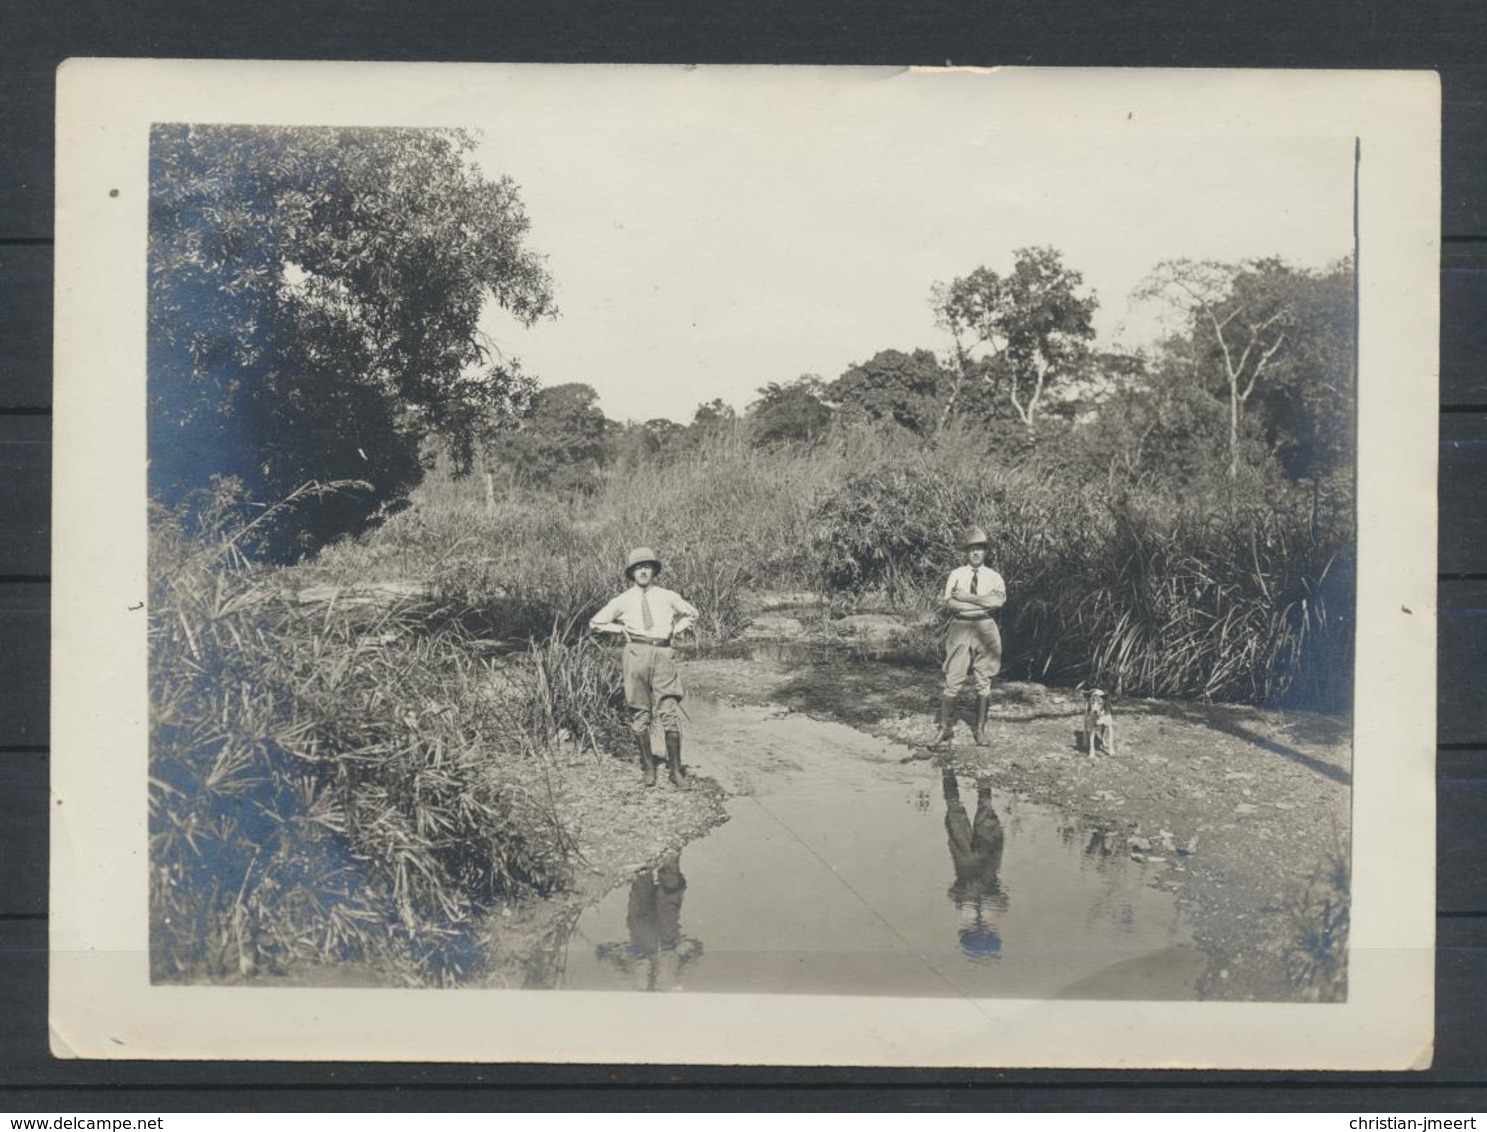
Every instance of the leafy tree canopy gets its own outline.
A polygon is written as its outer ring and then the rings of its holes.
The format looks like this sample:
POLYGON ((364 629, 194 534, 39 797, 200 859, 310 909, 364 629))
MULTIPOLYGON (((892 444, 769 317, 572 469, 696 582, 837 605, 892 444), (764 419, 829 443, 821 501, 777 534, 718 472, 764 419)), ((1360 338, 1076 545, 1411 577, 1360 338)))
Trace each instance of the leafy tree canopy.
POLYGON ((1269 380, 1260 382, 1252 398, 1257 431, 1282 464, 1288 476, 1296 480, 1326 478, 1351 469, 1354 447, 1355 380, 1354 365, 1354 302, 1351 260, 1346 260, 1323 271, 1300 270, 1276 261, 1261 261, 1256 272, 1236 279, 1236 289, 1264 289, 1289 310, 1291 335, 1286 347, 1273 359, 1269 380))
POLYGON ((1181 260, 1162 262, 1137 291, 1137 298, 1160 298, 1187 314, 1192 379, 1228 405, 1230 474, 1236 473, 1243 443, 1256 437, 1294 479, 1322 479, 1351 464, 1354 398, 1352 266, 1347 260, 1321 272, 1298 269, 1274 257, 1235 264, 1181 260))
POLYGON ((565 491, 585 491, 598 486, 600 469, 607 459, 606 439, 610 423, 598 406, 598 394, 589 384, 570 383, 537 389, 516 431, 502 435, 495 446, 498 458, 510 468, 514 481, 525 486, 550 487, 565 491))
POLYGON ((532 388, 515 359, 501 357, 478 330, 482 309, 492 299, 524 326, 554 313, 549 274, 525 242, 529 224, 513 181, 485 178, 471 160, 473 140, 462 131, 162 125, 152 130, 149 250, 149 409, 152 495, 166 503, 178 503, 219 475, 238 478, 251 499, 273 503, 309 482, 365 480, 372 490, 362 498, 337 497, 299 518, 277 549, 286 554, 359 527, 375 507, 404 493, 421 478, 423 441, 442 436, 463 471, 482 440, 519 410, 532 388))
POLYGON ((720 398, 715 398, 707 403, 699 404, 695 412, 690 428, 700 435, 704 435, 726 431, 734 426, 737 420, 737 412, 720 398))
POLYGON ((1014 410, 1026 426, 1033 427, 1046 387, 1079 374, 1094 333, 1092 319, 1098 304, 1093 294, 1081 294, 1082 274, 1064 265, 1060 252, 1048 246, 1017 249, 1012 271, 1004 276, 983 266, 947 284, 935 284, 931 299, 940 324, 950 332, 955 344, 955 357, 961 380, 952 393, 951 411, 962 388, 977 377, 1000 382, 1014 410), (994 362, 973 373, 971 363, 979 357, 994 362))
POLYGON ((935 432, 940 425, 944 399, 953 383, 953 375, 946 371, 932 352, 922 349, 907 353, 894 349, 880 351, 864 362, 853 365, 825 389, 826 395, 844 416, 864 418, 874 422, 891 422, 917 433, 928 434, 935 432))
POLYGON ((832 413, 825 400, 825 385, 817 375, 805 375, 789 383, 772 382, 758 390, 759 398, 749 408, 752 443, 756 446, 787 443, 809 443, 820 437, 830 425, 832 413))

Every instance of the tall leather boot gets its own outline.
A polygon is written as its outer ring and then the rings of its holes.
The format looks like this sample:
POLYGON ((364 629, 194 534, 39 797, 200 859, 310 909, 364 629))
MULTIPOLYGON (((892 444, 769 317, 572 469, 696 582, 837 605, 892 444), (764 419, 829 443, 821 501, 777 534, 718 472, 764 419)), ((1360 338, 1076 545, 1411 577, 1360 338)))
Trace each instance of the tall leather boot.
POLYGON ((657 761, 652 752, 652 743, 649 731, 637 735, 637 740, 641 766, 643 774, 643 785, 647 787, 655 787, 657 780, 657 761))
POLYGON ((953 736, 957 697, 950 695, 944 695, 941 701, 938 720, 939 730, 937 737, 930 745, 931 749, 942 749, 950 746, 953 736))
POLYGON ((665 734, 665 741, 667 753, 667 763, 669 779, 673 786, 681 787, 686 776, 686 772, 681 760, 681 737, 679 732, 668 730, 665 734))
POLYGON ((974 742, 978 746, 988 746, 989 742, 985 730, 989 712, 990 696, 978 696, 977 701, 975 723, 973 731, 974 742))

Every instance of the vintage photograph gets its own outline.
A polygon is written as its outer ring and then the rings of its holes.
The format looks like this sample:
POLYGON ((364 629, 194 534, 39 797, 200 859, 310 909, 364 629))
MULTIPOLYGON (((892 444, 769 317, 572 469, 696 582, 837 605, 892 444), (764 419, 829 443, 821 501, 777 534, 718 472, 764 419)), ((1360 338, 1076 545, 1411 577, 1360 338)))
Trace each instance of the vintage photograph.
POLYGON ((1361 265, 1371 252, 1359 205, 1368 140, 1346 129, 1147 127, 1145 93, 1100 120, 1039 120, 982 75, 948 73, 895 87, 873 72, 770 68, 497 68, 499 82, 415 113, 175 113, 137 122, 135 272, 142 280, 144 478, 131 521, 147 530, 136 630, 144 632, 148 804, 139 869, 150 987, 250 996, 254 991, 520 992, 535 1011, 584 991, 626 1011, 640 994, 870 1000, 1281 1004, 1312 1013, 1348 1004, 1354 967, 1356 660, 1359 654, 1361 265))

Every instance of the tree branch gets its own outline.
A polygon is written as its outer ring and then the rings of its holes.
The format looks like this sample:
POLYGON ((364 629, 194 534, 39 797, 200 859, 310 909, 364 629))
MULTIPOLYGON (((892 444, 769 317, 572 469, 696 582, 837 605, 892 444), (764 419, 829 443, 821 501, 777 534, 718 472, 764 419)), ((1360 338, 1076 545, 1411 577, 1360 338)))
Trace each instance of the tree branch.
POLYGON ((1239 398, 1242 404, 1247 401, 1254 388, 1261 373, 1269 361, 1280 348, 1287 335, 1283 332, 1264 353, 1259 360, 1244 391, 1239 398))

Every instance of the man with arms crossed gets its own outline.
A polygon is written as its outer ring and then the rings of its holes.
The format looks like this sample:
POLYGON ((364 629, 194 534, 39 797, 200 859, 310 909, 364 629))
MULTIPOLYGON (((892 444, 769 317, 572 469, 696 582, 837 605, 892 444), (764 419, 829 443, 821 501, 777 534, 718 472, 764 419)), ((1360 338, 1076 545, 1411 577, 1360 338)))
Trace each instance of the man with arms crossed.
POLYGON ((948 748, 953 736, 956 700, 966 683, 974 683, 978 701, 973 734, 976 745, 987 746, 985 727, 989 709, 991 682, 1001 669, 1001 640, 995 613, 1006 603, 1005 583, 998 573, 985 565, 990 540, 980 527, 971 527, 960 541, 967 563, 949 573, 942 602, 951 617, 945 644, 944 686, 939 715, 939 732, 930 749, 948 748))

